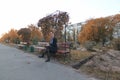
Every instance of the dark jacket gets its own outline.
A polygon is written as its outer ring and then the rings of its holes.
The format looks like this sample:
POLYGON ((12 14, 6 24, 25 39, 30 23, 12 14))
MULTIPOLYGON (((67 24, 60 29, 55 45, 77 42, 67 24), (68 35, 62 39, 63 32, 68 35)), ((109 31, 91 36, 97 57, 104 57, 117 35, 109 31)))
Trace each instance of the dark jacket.
POLYGON ((54 37, 52 40, 51 44, 50 42, 50 49, 49 47, 50 52, 52 52, 56 53, 57 51, 57 39, 54 37))

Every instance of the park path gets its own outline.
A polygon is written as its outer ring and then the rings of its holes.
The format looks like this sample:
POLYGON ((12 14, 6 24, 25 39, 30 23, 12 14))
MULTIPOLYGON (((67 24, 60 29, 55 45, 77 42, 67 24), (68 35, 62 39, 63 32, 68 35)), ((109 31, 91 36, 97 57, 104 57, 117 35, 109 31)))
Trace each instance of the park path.
POLYGON ((46 60, 42 59, 41 59, 36 56, 31 54, 25 53, 22 51, 12 47, 10 47, 0 44, 0 80, 95 80, 97 79, 87 77, 86 75, 81 74, 77 72, 73 69, 69 67, 67 67, 63 65, 51 62, 43 62, 46 60))

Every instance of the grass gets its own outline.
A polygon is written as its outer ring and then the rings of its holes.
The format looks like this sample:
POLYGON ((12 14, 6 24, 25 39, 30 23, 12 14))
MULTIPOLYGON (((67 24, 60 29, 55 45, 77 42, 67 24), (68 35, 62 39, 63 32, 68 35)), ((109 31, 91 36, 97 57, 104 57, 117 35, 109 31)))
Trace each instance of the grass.
MULTIPOLYGON (((86 74, 100 79, 101 80, 120 80, 120 73, 112 72, 108 72, 102 71, 98 69, 96 69, 92 67, 89 67, 84 65, 78 70, 81 71, 86 74)), ((86 58, 92 55, 92 52, 88 51, 73 50, 71 50, 71 56, 70 60, 68 55, 66 58, 66 60, 64 60, 63 56, 58 55, 56 59, 58 60, 56 61, 62 64, 70 66, 72 64, 80 61, 81 60, 86 58)))
POLYGON ((92 68, 92 67, 83 66, 80 68, 80 72, 81 71, 87 74, 95 77, 100 79, 101 80, 120 80, 120 73, 107 71, 107 72, 99 70, 99 69, 92 68))
POLYGON ((87 58, 87 57, 92 55, 91 52, 87 51, 73 50, 71 50, 70 55, 71 56, 67 56, 65 59, 65 61, 63 57, 64 56, 59 56, 58 54, 57 61, 58 61, 63 64, 70 65, 74 63, 78 62, 83 59, 87 58))
POLYGON ((71 60, 75 60, 76 61, 86 58, 91 55, 92 55, 91 52, 87 51, 74 50, 72 50, 71 53, 71 60))
MULTIPOLYGON (((100 70, 92 67, 89 67, 85 65, 84 65, 78 70, 81 71, 89 75, 93 76, 102 80, 120 80, 120 73, 108 71, 107 72, 103 71, 100 70)), ((82 51, 76 50, 72 50, 71 53, 71 63, 74 63, 80 61, 82 59, 86 59, 84 58, 88 57, 92 55, 92 52, 88 51, 82 51)))

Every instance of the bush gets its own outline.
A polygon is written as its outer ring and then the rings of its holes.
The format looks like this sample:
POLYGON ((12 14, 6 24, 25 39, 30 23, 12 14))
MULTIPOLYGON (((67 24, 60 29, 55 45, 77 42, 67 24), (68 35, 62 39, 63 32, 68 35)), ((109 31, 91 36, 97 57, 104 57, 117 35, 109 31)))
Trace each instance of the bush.
POLYGON ((32 41, 33 45, 37 45, 38 43, 38 39, 37 38, 33 38, 32 41))
POLYGON ((69 42, 70 48, 75 50, 78 46, 78 44, 73 42, 71 42, 70 44, 69 42))
POLYGON ((88 50, 93 50, 93 46, 97 45, 96 44, 96 42, 94 41, 86 41, 84 44, 85 48, 88 50))

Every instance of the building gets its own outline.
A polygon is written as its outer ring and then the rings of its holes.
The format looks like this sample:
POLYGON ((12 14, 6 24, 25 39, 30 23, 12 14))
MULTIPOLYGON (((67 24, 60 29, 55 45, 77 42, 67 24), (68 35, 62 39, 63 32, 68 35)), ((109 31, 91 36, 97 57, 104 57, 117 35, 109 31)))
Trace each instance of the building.
POLYGON ((113 35, 114 38, 120 38, 120 22, 119 23, 118 22, 114 28, 113 35))
POLYGON ((77 42, 78 38, 77 40, 77 37, 81 30, 81 25, 82 27, 83 22, 79 22, 81 23, 69 24, 68 25, 66 28, 66 40, 68 41, 72 41, 77 42))

